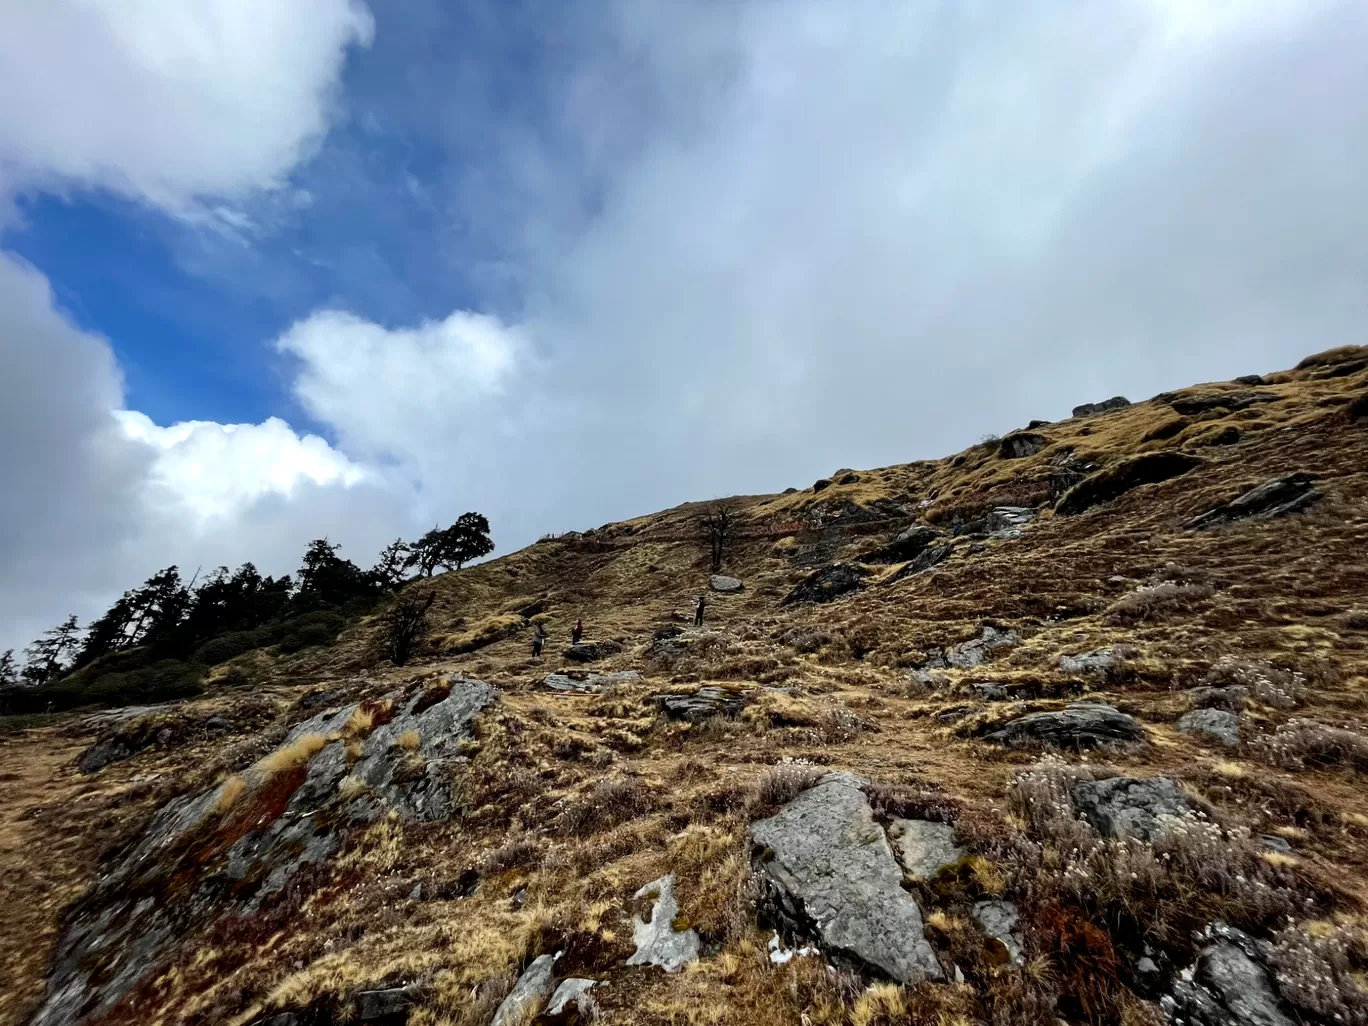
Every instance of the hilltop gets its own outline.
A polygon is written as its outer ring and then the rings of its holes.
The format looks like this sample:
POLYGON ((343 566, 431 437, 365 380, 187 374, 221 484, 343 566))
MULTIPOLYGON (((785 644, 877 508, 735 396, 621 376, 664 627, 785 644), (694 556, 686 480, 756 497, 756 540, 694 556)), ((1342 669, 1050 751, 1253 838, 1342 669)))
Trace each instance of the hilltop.
POLYGON ((164 705, 14 721, 0 738, 0 893, 6 908, 0 1021, 11 1023, 464 1024, 595 1020, 605 1023, 1368 1023, 1367 812, 1362 797, 1368 754, 1368 346, 1310 356, 1293 370, 1195 386, 1133 404, 1108 399, 940 459, 870 470, 842 469, 802 490, 693 504, 561 537, 408 587, 432 592, 431 631, 419 657, 399 668, 377 654, 383 611, 353 621, 330 647, 244 652, 215 671, 205 695, 164 705), (715 579, 699 517, 722 508, 734 523, 715 579), (540 660, 529 653, 536 624, 550 637, 540 660), (694 627, 694 598, 707 593, 704 626, 694 627))

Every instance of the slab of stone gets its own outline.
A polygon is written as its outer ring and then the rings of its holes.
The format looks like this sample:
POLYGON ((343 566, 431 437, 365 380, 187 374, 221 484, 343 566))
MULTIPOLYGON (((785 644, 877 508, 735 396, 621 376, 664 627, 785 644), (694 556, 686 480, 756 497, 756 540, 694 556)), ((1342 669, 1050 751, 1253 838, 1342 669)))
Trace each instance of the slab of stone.
POLYGON ((540 683, 543 688, 562 694, 597 694, 617 683, 624 683, 639 680, 641 675, 635 669, 605 674, 589 673, 582 671, 572 671, 568 673, 552 673, 545 676, 540 683))
POLYGON ((935 877, 941 869, 959 862, 966 854, 964 849, 955 844, 953 825, 921 820, 899 819, 892 820, 887 832, 894 850, 906 873, 913 879, 929 879, 935 877))
POLYGON ((1187 797, 1170 777, 1141 778, 1114 777, 1101 780, 1079 781, 1072 786, 1071 794, 1075 807, 1092 826, 1105 836, 1131 836, 1151 842, 1161 831, 1160 816, 1184 816, 1190 808, 1187 797))
POLYGON ((1122 665, 1124 659, 1113 649, 1109 647, 1077 654, 1060 656, 1058 663, 1061 673, 1097 678, 1105 678, 1114 670, 1122 665))
POLYGON ((1204 932, 1205 946, 1201 948, 1195 965, 1177 975, 1171 993, 1160 999, 1160 1005, 1172 1020, 1210 1026, 1293 1026, 1294 1020, 1285 1012, 1275 991, 1266 965, 1267 947, 1242 932, 1218 921, 1209 925, 1204 932))
POLYGON ((1323 497, 1323 493, 1314 488, 1314 477, 1306 473, 1296 473, 1285 477, 1272 479, 1215 508, 1192 519, 1184 525, 1187 529, 1207 529, 1249 518, 1272 519, 1303 511, 1323 497))
POLYGON ((522 1026, 531 1011, 543 1005, 552 994, 554 983, 554 966, 561 953, 553 955, 544 954, 533 960, 523 972, 508 995, 500 1005, 491 1021, 491 1026, 522 1026))
POLYGON ((701 687, 694 693, 664 693, 653 696, 654 700, 663 713, 670 719, 698 723, 717 716, 734 717, 745 706, 745 696, 735 689, 712 685, 701 687))
POLYGON ((576 1012, 587 1019, 588 1007, 592 1002, 588 992, 597 985, 597 981, 583 978, 567 978, 560 983, 547 1004, 544 1014, 549 1018, 561 1016, 576 1012))
POLYGON ((1017 906, 1011 902, 996 900, 983 900, 974 904, 971 914, 985 936, 1001 945, 1001 950, 1005 955, 1005 963, 1014 968, 1024 965, 1022 938, 1019 929, 1019 918, 1017 906))
POLYGON ((354 995, 356 1006, 356 1017, 359 1022, 387 1025, 406 1022, 416 994, 416 989, 411 987, 392 988, 360 991, 354 995))
POLYGON ((1029 714, 1010 721, 997 730, 986 735, 986 740, 1014 747, 1036 743, 1065 748, 1092 748, 1144 740, 1144 729, 1133 717, 1105 704, 1080 702, 1070 705, 1062 710, 1029 714))
POLYGON ((601 660, 622 652, 622 645, 614 641, 582 641, 577 645, 573 645, 564 649, 562 655, 565 660, 572 662, 592 662, 601 660))
POLYGON ((709 585, 711 590, 721 593, 733 593, 741 591, 744 586, 740 579, 724 575, 715 574, 710 576, 709 585))
POLYGON ((1009 693, 1006 687, 1000 683, 986 682, 981 682, 970 685, 972 690, 977 698, 984 701, 1005 701, 1009 699, 1009 693))
POLYGON ((674 973, 699 957, 700 937, 694 929, 676 930, 673 923, 678 915, 678 907, 674 892, 676 881, 674 873, 670 873, 645 885, 634 894, 635 899, 649 898, 654 893, 655 901, 649 921, 637 917, 634 921, 634 940, 637 950, 627 961, 627 965, 657 965, 669 973, 674 973))
POLYGON ((836 772, 823 777, 770 818, 751 824, 752 868, 761 891, 762 912, 791 939, 812 939, 833 961, 903 983, 924 979, 943 979, 944 973, 924 935, 921 913, 913 897, 901 888, 902 872, 883 829, 876 822, 858 777, 836 772))
POLYGON ((1238 719, 1235 713, 1224 709, 1210 708, 1200 708, 1184 714, 1177 722, 1176 727, 1180 732, 1199 735, 1216 741, 1224 746, 1233 748, 1239 745, 1238 719))

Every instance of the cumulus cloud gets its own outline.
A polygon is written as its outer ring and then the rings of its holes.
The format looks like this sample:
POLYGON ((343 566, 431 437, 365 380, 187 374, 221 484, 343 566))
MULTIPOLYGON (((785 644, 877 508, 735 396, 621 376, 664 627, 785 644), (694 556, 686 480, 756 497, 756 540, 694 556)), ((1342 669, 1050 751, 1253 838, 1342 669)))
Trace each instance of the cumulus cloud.
MULTIPOLYGON (((0 7, 0 94, 7 98, 0 110, 0 184, 9 177, 11 187, 70 183, 102 187, 165 207, 187 211, 205 197, 241 197, 253 190, 277 186, 322 137, 332 113, 335 87, 348 47, 370 43, 375 23, 361 0, 184 0, 171 4, 150 0, 45 0, 39 3, 8 3, 0 7)), ((241 215, 220 206, 230 225, 241 215)))

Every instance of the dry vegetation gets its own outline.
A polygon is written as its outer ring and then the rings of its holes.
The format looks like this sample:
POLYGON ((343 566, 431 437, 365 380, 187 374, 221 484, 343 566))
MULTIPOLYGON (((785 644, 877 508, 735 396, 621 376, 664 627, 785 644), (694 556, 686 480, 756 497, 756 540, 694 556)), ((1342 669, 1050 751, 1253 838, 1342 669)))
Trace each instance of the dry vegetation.
MULTIPOLYGON (((1253 390, 1274 401, 1181 414, 1161 401, 1035 428, 1045 446, 1027 458, 1006 458, 995 440, 944 460, 835 475, 824 489, 734 500, 740 519, 721 569, 746 581, 744 592, 711 597, 704 631, 683 630, 710 568, 693 505, 555 540, 434 580, 432 650, 404 669, 376 662, 365 623, 311 663, 294 662, 257 686, 275 716, 270 728, 145 751, 85 778, 71 764, 93 732, 74 719, 3 735, 1 886, 13 915, 0 930, 0 958, 17 985, 0 1000, 0 1020, 17 1023, 36 997, 61 910, 97 872, 99 852, 129 837, 166 796, 223 779, 222 812, 233 815, 257 778, 299 769, 328 739, 310 735, 267 755, 308 712, 295 703, 303 694, 338 693, 330 704, 369 698, 341 733, 358 751, 392 712, 378 699, 398 686, 452 672, 484 679, 503 690, 455 769, 460 815, 432 825, 383 818, 278 904, 195 937, 110 1023, 248 1023, 273 1010, 319 1008, 345 1021, 356 989, 403 984, 421 987, 412 1026, 484 1025, 531 957, 564 950, 558 972, 607 981, 594 992, 601 1023, 682 1024, 1158 1023, 1132 968, 1147 949, 1167 968, 1189 964, 1193 930, 1217 917, 1271 941, 1283 995, 1307 1021, 1366 1023, 1364 903, 1368 826, 1362 799, 1368 738, 1368 425, 1345 412, 1368 387, 1368 373, 1334 374, 1361 351, 1324 355, 1253 390), (867 777, 876 812, 952 821, 971 856, 936 880, 912 885, 928 911, 928 937, 966 981, 909 988, 858 980, 808 956, 772 963, 751 890, 745 827, 798 794, 829 766, 867 777), (1110 702, 1145 723, 1150 742, 1087 761, 1000 749, 978 739, 986 725, 1082 697, 1110 702), (1075 818, 1065 796, 1072 780, 1120 773, 1179 778, 1198 809, 1151 842, 1104 840, 1075 818), (1063 490, 1077 466, 1109 466, 1144 452, 1200 450, 1203 466, 1067 518, 1045 512, 1018 538, 995 537, 972 526, 992 506, 1042 503, 1063 490), (920 575, 873 567, 858 591, 824 607, 779 605, 810 568, 864 554, 919 519, 962 532, 949 559, 920 575), (635 890, 670 870, 678 874, 679 923, 700 931, 705 957, 677 976, 629 967, 635 890), (1314 472, 1325 499, 1295 518, 1186 531, 1184 521, 1275 475, 1314 472), (600 694, 556 695, 539 688, 580 616, 589 638, 623 645, 593 670, 641 670, 600 694), (1174 729, 1193 688, 1241 688, 1242 744, 1229 751, 1174 729), (1010 969, 970 923, 972 902, 1001 894, 1022 907, 1026 964, 1010 969), (937 670, 932 686, 908 677, 931 653, 977 637, 985 624, 1017 630, 1022 644, 979 667, 937 670), (692 725, 663 717, 652 696, 714 684, 729 686, 745 705, 737 715, 692 725), (1057 657, 1119 645, 1125 659, 1103 676, 1061 673, 1057 657), (534 617, 551 635, 543 660, 532 661, 526 628, 534 617), (1010 701, 982 702, 972 685, 1002 684, 1010 701), (1289 839, 1291 855, 1260 847, 1262 834, 1289 839)), ((1179 403, 1252 391, 1216 383, 1176 393, 1179 403)), ((392 743, 414 752, 424 739, 404 733, 392 743)))

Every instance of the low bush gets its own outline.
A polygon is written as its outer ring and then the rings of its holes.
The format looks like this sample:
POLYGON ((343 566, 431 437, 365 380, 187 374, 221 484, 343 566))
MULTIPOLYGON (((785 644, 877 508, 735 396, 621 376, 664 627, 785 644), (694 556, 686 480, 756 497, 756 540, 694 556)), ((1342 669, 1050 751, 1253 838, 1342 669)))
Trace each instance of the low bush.
POLYGON ((1360 771, 1368 771, 1368 738, 1351 730, 1333 727, 1309 719, 1293 718, 1271 735, 1256 743, 1256 748, 1270 764, 1286 770, 1300 771, 1309 768, 1343 766, 1360 771))

